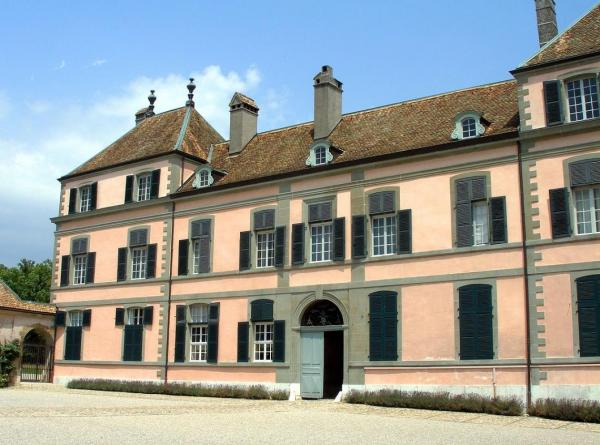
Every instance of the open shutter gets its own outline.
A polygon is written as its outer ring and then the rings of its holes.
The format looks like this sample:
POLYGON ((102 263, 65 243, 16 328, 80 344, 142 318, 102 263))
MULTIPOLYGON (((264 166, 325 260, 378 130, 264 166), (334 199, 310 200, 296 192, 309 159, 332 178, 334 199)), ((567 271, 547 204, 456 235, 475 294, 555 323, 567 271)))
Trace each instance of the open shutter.
POLYGON ((274 263, 275 267, 283 267, 285 262, 285 232, 286 226, 278 226, 275 231, 275 242, 274 263))
POLYGON ((218 363, 218 341, 219 319, 219 303, 210 303, 209 308, 208 332, 207 351, 207 363, 218 363))
POLYGON ((185 362, 185 355, 186 333, 187 328, 186 323, 186 315, 185 317, 186 305, 176 305, 176 319, 175 336, 175 340, 174 361, 179 363, 181 362, 185 362))
POLYGON ((147 246, 147 263, 146 278, 154 278, 156 275, 156 264, 157 248, 157 244, 152 244, 147 246))
POLYGON ((61 259, 61 272, 60 285, 61 287, 68 286, 69 284, 70 261, 70 256, 68 255, 64 255, 61 259))
POLYGON ((576 280, 577 288, 578 313, 580 357, 600 356, 600 275, 593 275, 591 276, 583 277, 576 280))
POLYGON ((549 195, 551 218, 552 236, 555 238, 569 237, 571 234, 569 207, 569 192, 567 188, 561 188, 557 189, 553 189, 549 191, 549 195))
POLYGON ((116 308, 115 315, 115 326, 123 326, 124 324, 124 317, 125 313, 124 308, 116 308))
POLYGON ((143 325, 152 325, 153 321, 153 306, 148 306, 144 308, 143 317, 143 325))
POLYGON ((64 327, 65 325, 66 318, 66 314, 64 311, 58 310, 55 315, 55 326, 58 327, 64 327))
POLYGON ((238 328, 237 357, 237 362, 249 362, 249 322, 238 322, 238 328))
POLYGON ((407 254, 412 252, 412 213, 411 209, 405 209, 397 212, 397 254, 407 254))
POLYGON ((304 264, 304 232, 305 232, 303 223, 292 224, 292 265, 299 265, 304 264))
POLYGON ((490 238, 491 244, 507 243, 506 205, 505 197, 494 197, 490 199, 490 220, 491 224, 490 229, 490 238))
POLYGON ((250 243, 251 231, 240 232, 240 239, 239 262, 239 270, 246 270, 250 268, 250 243))
POLYGON ((333 251, 333 261, 345 261, 345 217, 334 219, 333 224, 333 236, 334 240, 333 251))
POLYGON ((357 215, 352 217, 352 258, 364 258, 366 255, 366 215, 357 215))
POLYGON ((95 270, 96 254, 95 252, 91 252, 87 254, 87 262, 86 279, 86 283, 94 283, 95 270))
POLYGON ((462 360, 485 359, 493 359, 493 329, 491 295, 491 286, 487 285, 468 285, 459 288, 459 318, 460 340, 460 357, 462 360))
POLYGON ((69 200, 69 204, 68 213, 71 214, 76 213, 77 205, 77 192, 78 192, 77 188, 71 188, 70 191, 69 200))
POLYGON ((117 275, 117 281, 125 281, 127 278, 127 262, 128 248, 124 247, 118 249, 117 275))
POLYGON ((126 178, 125 193, 124 203, 129 203, 133 201, 133 194, 134 180, 134 176, 129 174, 126 178))
POLYGON ((273 362, 277 362, 281 363, 285 361, 285 320, 274 320, 273 343, 273 362))
POLYGON ((369 314, 370 334, 369 338, 370 350, 369 357, 371 361, 394 361, 398 359, 397 348, 397 293, 390 291, 382 291, 374 293, 369 296, 369 314))
POLYGON ((97 207, 97 188, 98 184, 99 183, 95 182, 91 184, 90 189, 91 198, 90 201, 90 210, 95 210, 97 207))
POLYGON ((90 327, 91 325, 91 320, 92 310, 90 309, 88 309, 83 311, 82 324, 85 327, 90 327))
POLYGON ((189 244, 189 240, 185 239, 181 239, 183 240, 179 240, 178 253, 179 251, 178 258, 178 275, 183 276, 188 274, 188 260, 189 244))
POLYGON ((546 122, 547 126, 555 125, 563 123, 563 117, 561 99, 561 85, 560 81, 546 81, 543 84, 545 107, 546 122))
POLYGON ((161 170, 159 169, 155 169, 157 170, 152 171, 151 180, 151 190, 150 197, 151 199, 158 198, 159 193, 160 177, 161 170))
POLYGON ((456 235, 457 239, 456 242, 458 247, 465 247, 473 245, 472 215, 471 194, 471 181, 468 179, 456 181, 456 235))

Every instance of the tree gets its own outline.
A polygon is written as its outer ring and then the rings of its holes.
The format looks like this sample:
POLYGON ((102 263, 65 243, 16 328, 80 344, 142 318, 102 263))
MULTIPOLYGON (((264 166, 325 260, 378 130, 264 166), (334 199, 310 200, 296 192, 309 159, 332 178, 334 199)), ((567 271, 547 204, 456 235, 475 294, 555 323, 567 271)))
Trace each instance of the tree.
POLYGON ((0 278, 18 295, 23 299, 43 303, 48 303, 50 298, 50 289, 52 273, 52 263, 50 259, 37 263, 34 260, 22 259, 16 267, 10 267, 0 264, 0 278))

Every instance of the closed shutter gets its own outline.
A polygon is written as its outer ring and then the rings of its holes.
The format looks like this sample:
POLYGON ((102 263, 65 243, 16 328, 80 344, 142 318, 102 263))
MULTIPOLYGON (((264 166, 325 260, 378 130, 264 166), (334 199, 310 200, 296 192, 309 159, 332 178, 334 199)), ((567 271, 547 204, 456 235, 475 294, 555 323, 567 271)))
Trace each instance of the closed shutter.
POLYGON ((469 179, 470 183, 470 192, 472 201, 482 200, 487 198, 486 178, 482 176, 483 177, 475 177, 469 179))
POLYGON ((305 259, 304 248, 304 233, 305 231, 303 223, 292 224, 292 265, 300 265, 304 264, 305 259))
POLYGON ((124 247, 118 249, 117 275, 117 281, 125 281, 127 278, 127 260, 128 248, 124 247))
POLYGON ((124 317, 125 313, 124 308, 116 308, 115 315, 115 326, 123 326, 124 324, 124 317))
POLYGON ((87 254, 87 260, 86 279, 86 283, 94 283, 95 271, 96 254, 95 252, 91 252, 87 254))
POLYGON ((185 355, 186 333, 187 328, 186 323, 186 318, 185 314, 186 310, 186 305, 176 305, 176 317, 175 338, 175 342, 174 361, 179 363, 180 362, 185 362, 185 355))
POLYGON ((473 191, 472 182, 472 178, 456 181, 456 242, 458 247, 465 247, 473 245, 472 212, 472 203, 471 205, 473 191))
POLYGON ((333 242, 334 240, 333 249, 333 261, 345 261, 345 218, 335 218, 333 224, 333 242))
POLYGON ((126 178, 125 193, 124 201, 125 203, 129 203, 133 201, 133 194, 134 180, 134 176, 129 174, 126 178))
POLYGON ((275 215, 275 210, 269 209, 254 213, 254 230, 260 230, 271 229, 274 227, 275 215))
POLYGON ((148 244, 148 229, 137 229, 131 231, 129 235, 129 247, 142 246, 148 244))
POLYGON ((63 311, 58 310, 55 315, 55 326, 58 327, 65 327, 66 313, 63 311))
POLYGON ((311 204, 308 207, 309 219, 309 223, 317 222, 330 221, 332 218, 332 202, 323 202, 325 203, 311 204))
POLYGON ((198 273, 206 273, 210 272, 210 238, 206 236, 203 236, 196 241, 199 243, 199 254, 198 273))
POLYGON ((147 326, 152 325, 153 321, 153 306, 148 306, 144 308, 143 317, 143 325, 147 326))
POLYGON ((68 326, 66 329, 65 349, 65 353, 64 360, 81 360, 81 350, 82 326, 68 326))
POLYGON ((211 303, 209 306, 208 335, 207 348, 207 363, 218 363, 218 342, 219 320, 219 303, 211 303))
POLYGON ((178 275, 183 276, 188 274, 188 260, 189 244, 189 240, 185 239, 181 239, 183 240, 179 240, 178 251, 178 275))
POLYGON ((88 248, 87 243, 87 238, 82 238, 78 239, 74 239, 72 242, 71 253, 73 255, 77 255, 86 253, 88 248))
POLYGON ((261 299, 259 300, 255 300, 251 302, 251 321, 256 322, 272 321, 274 319, 273 312, 273 300, 261 299))
POLYGON ((574 187, 588 185, 600 184, 600 160, 587 160, 571 163, 569 166, 571 187, 574 187))
POLYGON ((70 189, 68 214, 69 213, 70 214, 76 213, 77 209, 77 194, 78 190, 75 188, 71 188, 73 189, 70 189))
POLYGON ((490 238, 491 244, 507 243, 506 205, 505 197, 495 197, 490 199, 490 219, 491 223, 490 232, 490 238))
POLYGON ((392 191, 385 191, 381 192, 373 193, 369 195, 369 214, 374 215, 374 214, 391 213, 395 212, 395 193, 392 191))
POLYGON ((477 285, 469 285, 459 288, 459 318, 460 340, 460 357, 462 360, 485 359, 493 359, 493 327, 491 293, 491 286, 475 284, 477 285))
POLYGON ((579 332, 579 348, 581 357, 600 356, 600 275, 593 275, 576 279, 577 289, 578 312, 579 332))
POLYGON ((91 320, 92 310, 90 309, 88 309, 83 311, 82 323, 83 327, 90 327, 91 325, 91 320))
POLYGON ((394 361, 398 359, 397 346, 397 293, 390 291, 381 291, 369 295, 369 315, 370 333, 369 337, 370 351, 369 357, 371 361, 394 361))
POLYGON ((551 189, 549 194, 551 218, 552 236, 555 238, 569 237, 571 233, 569 207, 569 192, 567 188, 551 189))
POLYGON ((201 237, 211 237, 211 220, 208 219, 204 220, 193 221, 191 224, 191 238, 195 239, 201 237))
POLYGON ((143 325, 126 325, 124 329, 124 346, 123 361, 141 361, 142 359, 143 325))
POLYGON ((90 210, 95 210, 97 207, 97 188, 98 184, 99 183, 95 182, 91 184, 90 189, 91 198, 90 201, 90 210))
POLYGON ((147 246, 147 261, 146 278, 154 278, 156 275, 156 266, 157 248, 157 244, 152 244, 147 246))
POLYGON ((397 216, 397 254, 407 254, 412 252, 412 213, 411 209, 406 209, 398 211, 397 216))
POLYGON ((275 231, 275 242, 274 263, 275 267, 283 267, 285 262, 285 232, 286 226, 278 226, 275 231))
POLYGON ((238 325, 237 358, 237 362, 249 362, 249 322, 239 322, 238 325))
POLYGON ((352 258, 364 258, 366 255, 366 215, 357 215, 352 217, 352 258))
POLYGON ((61 272, 60 285, 61 287, 68 286, 69 284, 70 261, 70 256, 68 255, 64 255, 61 259, 61 272))
POLYGON ((151 199, 158 198, 159 192, 160 180, 160 176, 161 170, 159 169, 155 169, 157 170, 152 171, 151 180, 151 190, 150 197, 151 199))
POLYGON ((246 270, 250 268, 250 243, 251 231, 240 232, 240 239, 239 262, 239 270, 246 270))
POLYGON ((273 362, 278 362, 280 363, 285 362, 285 320, 274 320, 273 341, 273 362))
POLYGON ((545 113, 547 126, 555 125, 563 123, 563 117, 561 99, 561 85, 560 81, 546 81, 543 83, 543 87, 545 106, 545 113))

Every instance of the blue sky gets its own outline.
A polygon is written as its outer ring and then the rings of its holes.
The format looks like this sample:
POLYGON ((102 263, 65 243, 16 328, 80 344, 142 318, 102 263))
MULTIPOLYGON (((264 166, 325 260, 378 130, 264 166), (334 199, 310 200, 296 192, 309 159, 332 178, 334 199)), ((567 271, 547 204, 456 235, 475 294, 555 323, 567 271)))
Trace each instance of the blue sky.
MULTIPOLYGON (((0 182, 0 263, 14 265, 23 257, 39 260, 51 257, 54 227, 48 220, 57 213, 59 185, 56 179, 87 159, 132 126, 134 112, 145 105, 149 88, 156 88, 157 112, 185 104, 187 76, 197 77, 196 107, 227 139, 228 135, 228 101, 234 91, 241 90, 253 97, 260 107, 259 126, 262 131, 312 119, 312 78, 322 64, 333 65, 336 77, 344 82, 344 113, 442 92, 511 78, 509 71, 538 50, 534 0, 507 0, 488 2, 458 0, 412 1, 247 1, 43 2, 2 2, 3 25, 0 29, 0 182)), ((598 0, 557 0, 559 30, 563 30, 590 9, 598 0)))

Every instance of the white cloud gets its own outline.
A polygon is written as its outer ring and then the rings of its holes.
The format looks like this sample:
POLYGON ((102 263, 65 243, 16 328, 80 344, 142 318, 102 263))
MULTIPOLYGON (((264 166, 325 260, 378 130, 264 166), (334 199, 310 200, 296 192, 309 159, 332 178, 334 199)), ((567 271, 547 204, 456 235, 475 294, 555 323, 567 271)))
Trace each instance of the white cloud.
POLYGON ((53 69, 58 70, 62 70, 66 65, 66 61, 64 59, 53 69))
POLYGON ((95 67, 104 65, 107 61, 106 59, 95 59, 91 64, 92 67, 95 67))

